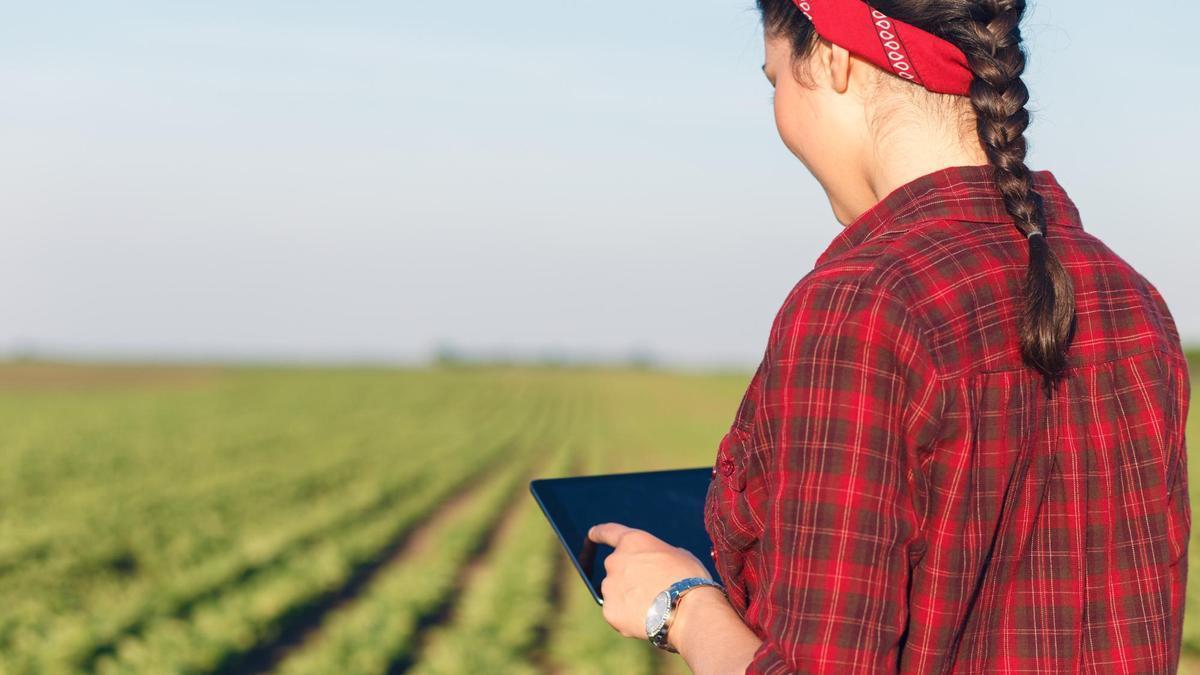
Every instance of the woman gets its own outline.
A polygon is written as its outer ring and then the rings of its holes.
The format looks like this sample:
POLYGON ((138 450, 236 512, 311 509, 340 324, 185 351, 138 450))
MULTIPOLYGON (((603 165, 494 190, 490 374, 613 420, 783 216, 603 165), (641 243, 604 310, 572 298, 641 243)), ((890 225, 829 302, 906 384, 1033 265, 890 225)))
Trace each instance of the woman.
POLYGON ((856 0, 758 0, 765 27, 766 75, 775 87, 774 113, 781 138, 823 186, 843 230, 787 297, 773 325, 763 359, 719 449, 704 516, 725 588, 706 584, 706 570, 694 557, 647 534, 615 523, 593 527, 591 538, 615 546, 603 587, 605 617, 620 633, 645 639, 652 630, 697 673, 870 672, 1175 672, 1179 652, 1190 524, 1184 431, 1190 384, 1175 325, 1161 297, 1143 277, 1081 226, 1077 210, 1051 172, 1026 168, 1024 59, 1019 29, 1024 0, 878 0, 871 8, 856 0))

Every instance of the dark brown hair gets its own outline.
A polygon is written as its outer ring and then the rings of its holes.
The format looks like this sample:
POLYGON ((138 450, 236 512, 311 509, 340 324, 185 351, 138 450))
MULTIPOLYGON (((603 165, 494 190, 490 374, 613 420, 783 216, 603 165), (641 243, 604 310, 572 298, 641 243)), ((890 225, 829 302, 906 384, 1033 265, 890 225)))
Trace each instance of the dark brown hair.
MULTIPOLYGON (((1026 105, 1030 95, 1021 77, 1026 63, 1019 26, 1026 7, 1025 0, 873 0, 869 4, 883 13, 945 39, 963 50, 974 76, 970 89, 970 101, 975 114, 979 139, 994 170, 996 184, 1018 229, 1026 235, 1036 231, 1044 235, 1028 237, 1029 259, 1025 283, 1025 303, 1019 330, 1022 359, 1041 373, 1048 395, 1067 367, 1066 352, 1073 333, 1075 309, 1072 280, 1046 241, 1041 198, 1032 187, 1032 176, 1025 162, 1027 147, 1024 132, 1031 120, 1026 105)), ((820 39, 813 26, 791 0, 757 0, 766 34, 790 39, 794 57, 800 61, 810 55, 820 39)))

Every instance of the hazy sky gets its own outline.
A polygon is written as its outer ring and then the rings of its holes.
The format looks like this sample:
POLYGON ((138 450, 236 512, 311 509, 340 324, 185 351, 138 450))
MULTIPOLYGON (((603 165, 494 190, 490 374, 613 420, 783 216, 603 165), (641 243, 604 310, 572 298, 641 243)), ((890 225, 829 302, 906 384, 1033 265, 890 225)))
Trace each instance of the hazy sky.
MULTIPOLYGON (((643 348, 682 363, 756 362, 772 317, 785 295, 840 229, 818 184, 776 138, 762 62, 760 26, 750 0, 564 2, 547 0, 496 2, 187 2, 11 2, 0 25, 0 293, 0 351, 34 349, 108 355, 422 358, 441 340, 467 348, 553 349, 608 354, 643 348)), ((1096 2, 1065 0, 1032 4, 1024 29, 1032 55, 1027 81, 1033 91, 1032 168, 1052 170, 1082 210, 1085 224, 1162 290, 1188 342, 1200 342, 1196 140, 1200 60, 1193 46, 1200 3, 1158 2, 1154 11, 1098 11, 1096 2)))

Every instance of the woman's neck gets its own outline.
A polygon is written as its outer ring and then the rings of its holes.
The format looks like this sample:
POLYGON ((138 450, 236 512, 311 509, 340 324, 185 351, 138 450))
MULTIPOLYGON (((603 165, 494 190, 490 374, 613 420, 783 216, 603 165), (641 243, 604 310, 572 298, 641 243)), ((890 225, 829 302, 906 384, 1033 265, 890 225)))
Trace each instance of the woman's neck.
POLYGON ((879 135, 880 142, 871 145, 868 159, 863 164, 861 186, 844 206, 844 213, 838 216, 844 226, 849 224, 897 188, 919 177, 947 167, 988 164, 989 160, 973 129, 970 134, 972 141, 964 140, 957 142, 948 135, 945 129, 910 124, 879 135))
POLYGON ((940 152, 926 145, 914 144, 911 147, 889 153, 894 161, 883 161, 869 168, 867 174, 867 183, 875 202, 881 200, 897 188, 919 177, 946 167, 987 164, 989 161, 981 146, 974 153, 965 148, 943 148, 940 152))

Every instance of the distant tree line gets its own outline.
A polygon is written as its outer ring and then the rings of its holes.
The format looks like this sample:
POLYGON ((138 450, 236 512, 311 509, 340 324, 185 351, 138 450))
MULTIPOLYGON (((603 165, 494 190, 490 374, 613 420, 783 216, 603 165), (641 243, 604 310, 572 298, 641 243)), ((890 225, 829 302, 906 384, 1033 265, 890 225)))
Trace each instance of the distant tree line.
POLYGON ((546 348, 535 350, 494 349, 490 350, 468 350, 449 342, 441 342, 433 349, 431 362, 438 367, 500 366, 577 367, 623 367, 645 370, 660 368, 662 360, 649 348, 635 347, 622 354, 610 355, 597 355, 569 351, 557 348, 546 348))

